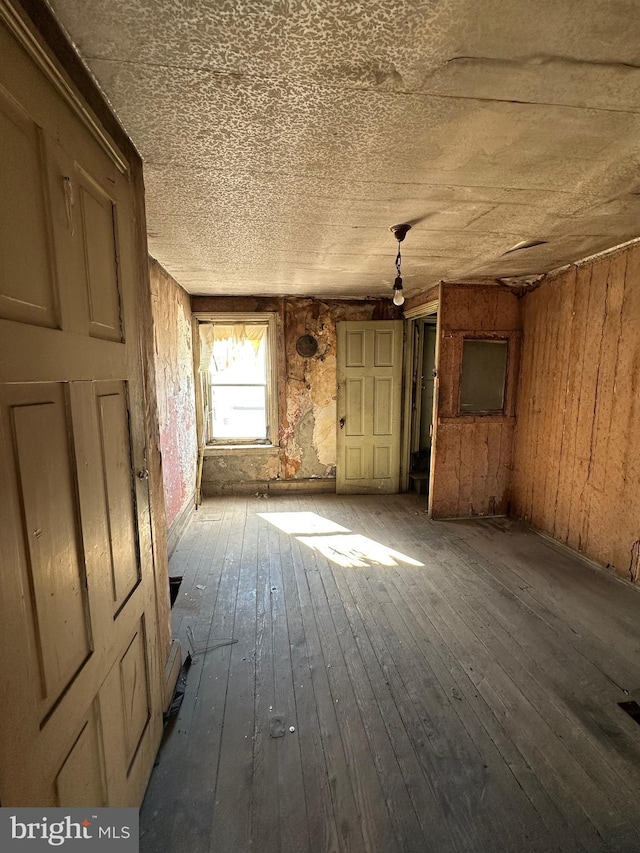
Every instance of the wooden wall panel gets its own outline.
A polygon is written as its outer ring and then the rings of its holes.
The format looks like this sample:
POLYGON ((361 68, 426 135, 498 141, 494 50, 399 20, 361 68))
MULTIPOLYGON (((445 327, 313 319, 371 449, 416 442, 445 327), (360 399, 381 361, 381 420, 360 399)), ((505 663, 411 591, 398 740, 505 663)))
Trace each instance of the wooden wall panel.
POLYGON ((516 390, 520 358, 519 339, 521 326, 520 301, 512 290, 497 286, 443 284, 440 307, 440 328, 437 414, 434 439, 435 448, 430 501, 431 515, 435 518, 458 517, 507 513, 509 508, 516 390), (464 337, 504 338, 509 340, 509 349, 504 414, 483 416, 459 415, 460 372, 464 337))
POLYGON ((640 428, 640 334, 640 247, 635 246, 550 279, 524 298, 524 322, 522 364, 518 397, 512 492, 514 514, 631 580, 637 580, 640 522, 634 508, 640 499, 640 464, 633 439, 640 428))

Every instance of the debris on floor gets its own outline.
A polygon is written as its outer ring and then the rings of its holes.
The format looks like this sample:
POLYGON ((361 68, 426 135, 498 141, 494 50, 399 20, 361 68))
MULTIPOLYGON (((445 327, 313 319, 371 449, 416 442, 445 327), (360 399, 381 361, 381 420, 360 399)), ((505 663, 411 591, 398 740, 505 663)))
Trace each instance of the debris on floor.
POLYGON ((238 638, 223 638, 215 639, 208 645, 200 647, 197 646, 191 626, 187 626, 186 631, 187 638, 191 652, 191 657, 194 658, 199 655, 219 648, 228 645, 232 645, 238 642, 238 638))

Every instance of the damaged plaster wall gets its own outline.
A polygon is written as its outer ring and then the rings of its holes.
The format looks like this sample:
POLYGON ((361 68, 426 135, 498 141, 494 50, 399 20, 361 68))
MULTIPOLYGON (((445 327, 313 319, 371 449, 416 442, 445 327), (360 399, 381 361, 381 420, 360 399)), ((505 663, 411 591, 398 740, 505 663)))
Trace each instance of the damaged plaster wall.
POLYGON ((160 440, 167 523, 170 541, 175 527, 183 521, 193 503, 194 498, 198 451, 197 442, 190 297, 154 259, 150 258, 149 264, 154 333, 156 388, 159 412, 160 440))
POLYGON ((640 433, 640 287, 640 245, 632 247, 570 269, 544 281, 540 287, 524 297, 524 340, 518 404, 512 493, 514 514, 631 581, 639 581, 640 520, 635 509, 640 501, 640 456, 637 449, 637 437, 640 433))
POLYGON ((211 448, 206 451, 203 472, 203 493, 210 494, 236 490, 242 487, 258 489, 275 482, 289 482, 292 487, 299 487, 312 481, 324 481, 328 489, 334 485, 336 460, 336 322, 344 320, 390 319, 396 316, 389 300, 345 301, 290 297, 259 298, 241 297, 192 297, 193 312, 241 312, 272 311, 278 314, 278 410, 279 414, 278 447, 261 449, 234 450, 211 448), (302 335, 312 335, 318 342, 318 352, 308 359, 298 354, 296 342, 302 335))

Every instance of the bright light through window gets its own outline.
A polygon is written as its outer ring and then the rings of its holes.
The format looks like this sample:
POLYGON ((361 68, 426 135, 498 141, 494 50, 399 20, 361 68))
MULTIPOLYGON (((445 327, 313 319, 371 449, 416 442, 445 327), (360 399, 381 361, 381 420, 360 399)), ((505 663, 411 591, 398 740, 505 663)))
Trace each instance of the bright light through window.
POLYGON ((215 320, 199 323, 200 345, 200 373, 208 441, 225 443, 244 442, 268 442, 274 419, 270 379, 271 371, 270 361, 273 336, 270 332, 270 320, 247 319, 238 314, 238 323, 227 317, 219 322, 215 320))
POLYGON ((256 336, 246 337, 244 325, 238 324, 231 327, 222 327, 227 337, 214 337, 212 357, 209 369, 211 392, 211 432, 213 438, 250 438, 265 439, 267 435, 267 414, 266 325, 251 327, 256 336))

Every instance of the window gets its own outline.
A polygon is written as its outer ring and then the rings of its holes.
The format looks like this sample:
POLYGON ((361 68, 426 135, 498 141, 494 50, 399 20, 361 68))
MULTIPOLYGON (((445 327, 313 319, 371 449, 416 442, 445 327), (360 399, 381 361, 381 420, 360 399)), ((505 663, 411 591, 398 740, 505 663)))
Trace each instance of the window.
POLYGON ((271 444, 277 434, 275 381, 275 313, 255 314, 196 315, 198 326, 199 366, 203 421, 207 444, 235 445, 240 444, 271 444))
POLYGON ((463 339, 462 367, 460 389, 460 414, 503 414, 504 404, 508 341, 503 339, 463 339))

